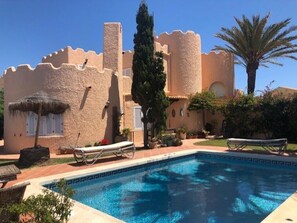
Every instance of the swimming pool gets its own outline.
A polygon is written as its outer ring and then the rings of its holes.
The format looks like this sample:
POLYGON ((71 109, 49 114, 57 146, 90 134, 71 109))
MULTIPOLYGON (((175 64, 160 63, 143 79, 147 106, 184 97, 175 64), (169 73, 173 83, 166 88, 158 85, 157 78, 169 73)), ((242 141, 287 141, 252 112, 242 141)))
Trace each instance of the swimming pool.
POLYGON ((68 181, 76 191, 75 200, 114 216, 127 222, 240 222, 260 222, 272 211, 297 189, 297 165, 289 162, 273 161, 261 159, 243 158, 234 156, 216 155, 204 153, 199 154, 182 158, 161 161, 154 164, 147 164, 136 167, 131 167, 124 169, 75 179, 68 181))

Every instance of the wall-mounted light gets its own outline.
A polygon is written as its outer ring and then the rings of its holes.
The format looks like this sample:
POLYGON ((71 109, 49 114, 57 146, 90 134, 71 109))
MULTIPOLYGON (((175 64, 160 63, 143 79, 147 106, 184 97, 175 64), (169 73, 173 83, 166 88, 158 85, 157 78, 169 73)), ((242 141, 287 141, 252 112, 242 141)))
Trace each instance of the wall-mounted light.
POLYGON ((93 86, 87 86, 86 89, 90 90, 92 87, 93 86))
POLYGON ((122 116, 124 115, 124 113, 123 109, 120 109, 119 115, 122 116))
POLYGON ((88 61, 87 57, 84 62, 81 66, 82 69, 84 69, 88 62, 88 61))
POLYGON ((106 109, 109 107, 110 103, 110 101, 107 101, 104 107, 106 109))

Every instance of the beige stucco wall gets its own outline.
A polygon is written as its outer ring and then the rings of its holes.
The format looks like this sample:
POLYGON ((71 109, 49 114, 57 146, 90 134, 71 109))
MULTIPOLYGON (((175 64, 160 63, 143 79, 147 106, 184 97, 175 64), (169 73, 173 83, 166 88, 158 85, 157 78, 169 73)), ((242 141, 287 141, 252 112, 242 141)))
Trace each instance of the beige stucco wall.
MULTIPOLYGON (((129 51, 122 53, 122 27, 120 23, 104 23, 104 54, 97 54, 93 51, 86 52, 80 48, 74 49, 67 47, 47 56, 42 59, 42 63, 34 69, 27 65, 21 65, 17 69, 9 68, 4 74, 5 102, 5 136, 5 152, 17 152, 21 149, 33 145, 34 137, 26 135, 26 114, 11 116, 8 111, 8 103, 42 90, 69 103, 72 108, 64 113, 64 136, 54 136, 40 137, 39 144, 54 150, 62 146, 82 146, 106 138, 113 142, 112 131, 113 125, 112 121, 113 109, 117 110, 118 114, 123 113, 120 120, 120 128, 129 128, 133 131, 134 141, 140 143, 143 139, 143 131, 134 129, 134 107, 138 105, 132 101, 131 93, 132 79, 122 75, 123 69, 132 68, 133 52, 129 51), (110 104, 107 109, 103 108, 108 100, 110 104), (88 60, 87 66, 81 67, 87 58, 88 60), (90 90, 86 89, 91 86, 90 90)), ((232 55, 224 53, 217 54, 213 52, 201 55, 201 45, 200 36, 191 31, 185 33, 175 30, 172 34, 164 33, 155 38, 155 50, 164 52, 164 67, 167 78, 165 92, 170 96, 186 96, 199 92, 203 89, 209 89, 213 83, 222 83, 226 90, 231 97, 234 89, 234 63, 232 55)), ((167 110, 168 115, 167 128, 177 128, 185 125, 190 130, 202 130, 202 114, 196 111, 188 112, 188 100, 181 99, 172 103, 167 110), (180 116, 180 108, 183 108, 184 116, 180 116), (175 117, 172 117, 172 110, 175 110, 175 117)), ((216 118, 209 114, 206 121, 216 118)), ((218 118, 221 123, 221 117, 218 118)))
POLYGON ((123 57, 123 69, 131 68, 132 70, 133 55, 134 53, 131 51, 125 51, 122 53, 123 57))
POLYGON ((202 90, 201 62, 201 45, 200 36, 191 31, 184 33, 180 31, 174 31, 172 34, 164 33, 154 39, 162 45, 168 45, 168 53, 170 54, 169 61, 169 73, 170 78, 168 82, 168 90, 169 95, 174 95, 185 96, 199 92, 202 90))
MULTIPOLYGON (((168 47, 167 45, 163 45, 163 46, 159 43, 155 41, 154 43, 154 47, 155 51, 162 52, 163 54, 163 61, 164 71, 166 75, 166 79, 165 92, 168 92, 168 87, 170 79, 170 54, 168 51, 168 47)), ((131 51, 126 51, 122 53, 123 55, 123 69, 127 69, 130 68, 132 69, 133 58, 133 54, 135 54, 131 51)), ((131 92, 130 87, 126 88, 129 90, 127 91, 125 86, 127 86, 124 82, 124 89, 123 89, 125 93, 127 92, 131 92)))
POLYGON ((104 54, 103 60, 103 64, 104 68, 106 68, 111 69, 120 74, 122 74, 123 61, 122 50, 122 27, 120 23, 105 23, 104 26, 104 49, 103 56, 104 54))
POLYGON ((297 89, 295 88, 283 87, 279 87, 273 90, 272 91, 272 95, 274 96, 278 96, 286 98, 289 98, 297 94, 297 89))
POLYGON ((68 55, 72 48, 70 47, 66 47, 62 49, 61 49, 58 51, 56 51, 53 53, 43 57, 42 59, 42 63, 50 63, 55 67, 59 67, 63 64, 61 63, 68 63, 69 61, 69 57, 68 55))
POLYGON ((202 115, 195 111, 189 111, 187 110, 188 106, 188 100, 178 100, 180 101, 173 102, 167 110, 167 117, 168 115, 167 123, 167 127, 170 129, 175 129, 184 126, 186 126, 188 130, 201 130, 202 122, 202 115), (183 110, 183 117, 181 114, 181 110, 183 110), (172 114, 175 113, 175 116, 172 114))
POLYGON ((89 143, 93 143, 107 137, 108 141, 112 141, 112 108, 119 105, 117 76, 112 74, 111 70, 100 71, 95 67, 87 67, 84 69, 78 69, 76 65, 64 64, 60 68, 55 68, 50 64, 39 64, 34 70, 27 65, 20 66, 15 70, 10 68, 6 71, 4 76, 5 98, 5 109, 4 113, 5 117, 5 136, 4 134, 5 143, 4 148, 6 152, 12 152, 16 153, 23 148, 33 146, 34 137, 30 136, 26 136, 26 114, 12 116, 8 111, 8 103, 16 101, 22 97, 30 95, 38 91, 42 90, 70 104, 70 109, 64 113, 64 136, 54 136, 40 137, 39 144, 43 146, 48 146, 53 151, 62 146, 83 146, 89 143), (106 101, 110 101, 110 106, 106 109, 104 108, 106 101), (89 85, 92 88, 88 90, 89 85))
POLYGON ((53 64, 54 67, 60 67, 63 63, 67 63, 74 64, 82 66, 84 63, 86 59, 88 59, 87 66, 94 66, 101 70, 103 69, 103 54, 98 54, 97 55, 95 51, 89 51, 85 52, 82 48, 73 49, 69 46, 65 47, 65 48, 48 55, 42 58, 42 63, 49 63, 53 64))
POLYGON ((170 54, 168 50, 168 45, 164 44, 165 45, 161 45, 159 42, 155 41, 154 44, 154 48, 156 52, 162 52, 163 54, 163 60, 164 72, 166 75, 166 84, 164 90, 167 94, 169 93, 169 89, 171 77, 170 62, 170 54))
POLYGON ((232 97, 234 89, 234 58, 232 54, 223 52, 215 53, 217 52, 211 52, 208 54, 202 54, 202 88, 206 90, 209 90, 212 84, 217 83, 222 84, 224 87, 226 91, 226 97, 232 97))
POLYGON ((134 109, 135 107, 139 107, 139 105, 132 100, 132 96, 130 95, 125 95, 124 98, 125 103, 123 119, 123 126, 126 128, 130 128, 132 132, 134 142, 143 142, 143 131, 140 129, 135 129, 134 126, 135 126, 134 119, 134 109))

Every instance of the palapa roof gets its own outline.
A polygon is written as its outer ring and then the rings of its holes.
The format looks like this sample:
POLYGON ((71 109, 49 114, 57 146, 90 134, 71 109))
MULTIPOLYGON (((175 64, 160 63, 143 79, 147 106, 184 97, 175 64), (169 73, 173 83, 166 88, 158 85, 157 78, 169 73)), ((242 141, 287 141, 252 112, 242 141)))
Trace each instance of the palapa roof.
POLYGON ((13 113, 17 111, 27 112, 30 111, 35 113, 38 114, 39 108, 41 105, 41 114, 42 116, 47 115, 50 113, 56 114, 60 114, 66 112, 64 111, 71 107, 66 103, 50 95, 43 91, 40 91, 33 94, 34 95, 27 96, 18 100, 19 101, 9 103, 8 105, 9 111, 13 113))

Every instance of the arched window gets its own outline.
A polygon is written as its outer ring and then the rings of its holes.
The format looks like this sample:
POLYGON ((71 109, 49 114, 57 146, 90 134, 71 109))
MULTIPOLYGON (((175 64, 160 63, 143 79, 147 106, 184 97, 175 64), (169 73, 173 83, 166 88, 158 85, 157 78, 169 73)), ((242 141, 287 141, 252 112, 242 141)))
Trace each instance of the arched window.
POLYGON ((180 110, 180 116, 183 117, 184 115, 184 111, 182 107, 180 110))
POLYGON ((226 96, 226 90, 224 84, 219 82, 215 82, 210 86, 209 90, 213 92, 217 98, 224 97, 226 96))
POLYGON ((175 117, 175 109, 173 109, 172 112, 172 117, 175 117))

